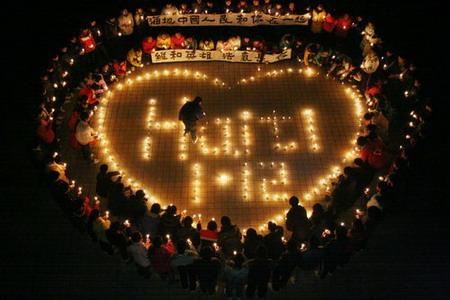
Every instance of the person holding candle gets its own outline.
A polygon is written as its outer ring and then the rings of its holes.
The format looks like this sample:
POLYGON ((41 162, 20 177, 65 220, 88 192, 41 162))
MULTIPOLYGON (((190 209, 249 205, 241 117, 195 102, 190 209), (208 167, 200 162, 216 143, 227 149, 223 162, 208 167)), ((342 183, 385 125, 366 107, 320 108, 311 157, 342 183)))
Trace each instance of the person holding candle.
POLYGON ((131 186, 125 187, 123 183, 117 180, 109 191, 108 196, 108 207, 114 215, 119 216, 124 216, 124 217, 128 215, 128 208, 129 198, 132 193, 131 186))
POLYGON ((274 291, 278 291, 282 288, 285 287, 294 272, 300 265, 302 257, 302 254, 299 248, 300 244, 296 239, 290 239, 286 245, 286 250, 276 262, 273 270, 272 281, 272 286, 274 291))
POLYGON ((132 66, 136 68, 140 68, 143 67, 142 62, 142 51, 140 48, 136 47, 130 50, 127 55, 127 60, 130 64, 132 66))
POLYGON ((267 234, 264 238, 264 244, 267 248, 268 252, 268 257, 274 260, 275 261, 279 258, 284 251, 285 249, 285 245, 282 239, 283 235, 284 235, 284 231, 283 227, 278 225, 273 222, 269 222, 268 225, 269 234, 267 234))
POLYGON ((262 9, 263 13, 269 15, 273 13, 273 6, 271 2, 271 0, 264 0, 264 4, 262 5, 262 9))
POLYGON ((180 32, 176 32, 171 38, 171 44, 170 48, 173 49, 185 49, 186 47, 186 43, 185 38, 180 32))
POLYGON ((100 201, 95 201, 92 205, 89 197, 82 198, 78 196, 73 202, 72 220, 72 224, 82 233, 86 233, 86 226, 91 212, 95 209, 100 210, 100 201))
POLYGON ((296 196, 293 196, 289 199, 289 203, 291 207, 286 216, 286 229, 292 232, 292 238, 297 239, 300 243, 306 240, 309 234, 310 230, 310 223, 307 217, 307 214, 305 208, 299 204, 299 200, 296 196))
POLYGON ((179 14, 186 15, 186 14, 190 14, 192 13, 192 9, 191 8, 187 6, 187 4, 183 2, 183 3, 180 4, 180 7, 179 14))
POLYGON ((300 264, 300 270, 299 275, 303 277, 307 277, 311 278, 315 276, 315 272, 319 271, 325 254, 324 248, 320 247, 320 239, 315 236, 311 236, 309 239, 309 248, 302 253, 302 258, 300 264))
POLYGON ((167 2, 161 12, 161 15, 171 16, 172 15, 176 15, 178 14, 178 10, 176 6, 174 6, 171 2, 167 2))
MULTIPOLYGON (((187 217, 184 217, 181 223, 182 223, 182 227, 178 229, 177 234, 178 239, 185 240, 190 240, 194 247, 195 248, 197 249, 200 243, 200 234, 198 230, 192 226, 193 222, 193 218, 189 216, 185 216, 187 217)), ((201 228, 201 226, 197 225, 197 228, 201 228)))
POLYGON ((91 150, 90 144, 97 140, 97 135, 93 128, 89 125, 91 114, 84 113, 80 116, 80 120, 76 127, 76 133, 75 133, 77 141, 81 144, 81 148, 85 159, 94 164, 98 163, 99 159, 95 158, 91 150))
POLYGON ((218 244, 220 248, 220 253, 221 257, 225 259, 233 257, 233 251, 239 251, 242 249, 242 245, 241 241, 242 237, 239 227, 236 225, 232 225, 231 220, 228 216, 223 216, 221 219, 221 229, 219 233, 218 240, 218 244))
POLYGON ((324 20, 323 25, 322 23, 323 30, 327 33, 331 35, 334 31, 336 26, 337 21, 335 16, 333 12, 329 11, 328 11, 324 20))
POLYGON ((183 289, 188 289, 193 292, 196 288, 196 278, 195 273, 193 269, 193 264, 198 256, 196 249, 193 244, 188 241, 184 239, 179 239, 176 244, 176 252, 171 255, 170 260, 170 266, 178 271, 180 278, 181 285, 183 289))
POLYGON ((137 268, 138 274, 146 278, 150 278, 150 261, 147 254, 147 249, 149 248, 150 244, 148 241, 144 243, 142 240, 142 236, 140 232, 136 232, 131 235, 131 243, 128 247, 128 252, 131 258, 134 262, 137 268))
POLYGON ((120 79, 126 76, 127 72, 127 61, 125 60, 123 61, 114 61, 113 63, 114 73, 115 71, 115 76, 120 79))
POLYGON ((219 273, 221 269, 221 263, 219 259, 214 256, 214 252, 210 245, 202 248, 200 252, 200 257, 193 264, 193 270, 198 280, 201 291, 210 295, 214 295, 216 291, 216 285, 219 273))
POLYGON ((98 209, 95 209, 90 212, 87 228, 88 228, 88 232, 94 241, 98 241, 101 248, 105 253, 111 256, 113 255, 113 249, 106 236, 106 231, 110 226, 110 220, 105 217, 100 216, 100 213, 98 209))
POLYGON ((196 0, 192 3, 191 7, 194 14, 203 14, 206 8, 206 6, 203 0, 196 0))
POLYGON ((199 44, 199 50, 210 51, 211 51, 215 49, 215 45, 212 39, 210 38, 206 38, 202 40, 201 40, 199 44))
POLYGON ((231 261, 230 259, 224 263, 222 268, 224 277, 226 282, 225 291, 225 296, 229 299, 233 298, 233 293, 235 290, 235 295, 237 299, 243 298, 244 293, 244 284, 248 277, 248 267, 244 265, 246 259, 242 253, 236 253, 231 261))
POLYGON ((129 236, 131 232, 129 227, 125 227, 126 231, 127 229, 127 234, 124 233, 119 222, 112 222, 109 229, 106 230, 106 236, 110 244, 118 250, 124 262, 127 263, 131 262, 131 258, 129 257, 127 248, 128 240, 128 236, 129 236))
POLYGON ((237 8, 233 5, 231 0, 226 0, 223 6, 222 13, 223 14, 229 14, 235 12, 236 12, 237 8))
POLYGON ((163 239, 161 236, 157 236, 153 238, 151 246, 148 249, 148 256, 150 260, 152 268, 160 275, 161 279, 165 280, 171 271, 172 270, 169 262, 171 256, 174 252, 174 247, 170 238, 168 238, 166 244, 163 243, 163 239))
POLYGON ((322 25, 324 22, 327 14, 322 4, 318 4, 316 8, 314 8, 312 14, 311 31, 315 34, 320 34, 322 31, 322 25))
POLYGON ((204 13, 209 14, 215 14, 219 13, 219 11, 218 7, 216 7, 213 1, 209 0, 205 2, 207 3, 206 4, 205 11, 204 13))
POLYGON ((182 215, 177 214, 177 207, 174 205, 169 205, 166 210, 162 215, 159 224, 159 229, 158 231, 161 236, 170 235, 170 236, 173 240, 177 240, 177 235, 178 231, 181 227, 181 222, 180 224, 181 216, 182 215))
POLYGON ((335 28, 334 33, 337 37, 341 38, 345 38, 348 36, 352 23, 352 19, 348 13, 345 13, 343 16, 337 19, 335 28))
POLYGON ((186 46, 185 49, 196 50, 198 48, 198 44, 196 39, 194 37, 190 36, 186 38, 185 41, 186 46))
POLYGON ((214 243, 217 243, 218 239, 218 232, 217 228, 218 228, 216 221, 212 220, 208 222, 207 229, 201 229, 201 221, 200 219, 197 225, 199 227, 200 225, 200 233, 201 247, 209 246, 213 246, 214 243))
POLYGON ((338 226, 335 231, 335 238, 328 243, 324 248, 325 252, 324 255, 324 259, 323 268, 319 278, 324 279, 328 273, 332 274, 336 270, 337 266, 343 262, 345 250, 347 246, 348 242, 347 233, 347 229, 342 226, 338 226))
POLYGON ((137 40, 139 41, 141 40, 149 29, 149 26, 147 21, 145 18, 145 14, 143 8, 139 7, 138 7, 135 12, 134 17, 134 23, 135 21, 137 40))
POLYGON ((149 63, 151 60, 151 55, 156 49, 156 40, 152 37, 154 36, 146 36, 142 41, 141 45, 143 52, 143 61, 147 63, 149 63))
POLYGON ((250 11, 249 7, 246 1, 244 0, 240 0, 237 5, 236 10, 237 12, 244 13, 249 13, 250 11))
POLYGON ((157 49, 161 50, 165 50, 170 49, 171 44, 171 40, 170 36, 166 33, 160 33, 162 34, 158 35, 156 45, 157 49))
POLYGON ((261 5, 259 0, 253 0, 251 5, 249 7, 250 12, 259 14, 262 13, 262 7, 263 9, 262 5, 261 5))
POLYGON ((160 217, 161 207, 159 203, 153 203, 150 209, 150 210, 145 213, 141 223, 141 230, 143 234, 150 235, 151 238, 153 238, 157 235, 160 219, 160 217))

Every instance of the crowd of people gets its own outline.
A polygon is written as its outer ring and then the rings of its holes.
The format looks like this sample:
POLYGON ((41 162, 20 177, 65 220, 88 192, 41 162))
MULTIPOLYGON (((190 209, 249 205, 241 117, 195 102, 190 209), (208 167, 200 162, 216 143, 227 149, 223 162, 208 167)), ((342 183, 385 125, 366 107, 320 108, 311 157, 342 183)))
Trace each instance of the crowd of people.
MULTIPOLYGON (((310 11, 312 15, 310 26, 312 33, 332 33, 343 39, 348 29, 361 36, 359 57, 351 57, 329 46, 315 42, 308 43, 292 33, 284 35, 276 49, 292 48, 296 61, 306 67, 320 68, 328 76, 359 89, 366 98, 367 110, 361 122, 361 135, 357 140, 358 157, 328 187, 324 201, 315 204, 310 218, 296 196, 289 199, 290 208, 285 217, 285 224, 268 223, 265 233, 249 227, 244 233, 227 215, 222 217, 219 224, 214 220, 203 221, 201 216, 190 216, 173 205, 162 207, 157 203, 149 203, 143 190, 134 190, 122 182, 123 174, 102 164, 97 175, 96 194, 107 203, 107 211, 101 210, 99 198, 86 196, 66 174, 67 166, 61 162, 59 127, 63 125, 69 127, 71 148, 82 153, 85 160, 93 164, 98 163, 90 148, 99 139, 89 122, 101 103, 101 95, 134 68, 141 68, 145 62, 151 63, 149 56, 155 49, 251 50, 265 52, 267 45, 260 39, 234 35, 225 40, 202 40, 198 45, 193 37, 184 37, 181 33, 150 35, 141 27, 145 14, 216 13, 257 10, 272 14, 285 14, 289 12, 277 3, 273 7, 270 0, 232 3, 227 0, 222 7, 214 9, 214 2, 197 0, 191 5, 181 4, 178 8, 168 2, 161 11, 151 8, 148 13, 139 8, 134 16, 124 9, 118 18, 107 19, 100 27, 94 20, 55 55, 41 78, 43 88, 36 120, 36 140, 33 144, 32 151, 37 167, 42 170, 51 193, 75 226, 99 244, 102 250, 109 255, 120 255, 125 263, 134 263, 139 274, 147 278, 154 272, 169 282, 180 281, 182 287, 193 291, 197 289, 209 294, 216 294, 218 284, 224 286, 227 298, 258 295, 263 298, 268 290, 278 291, 289 283, 301 282, 304 276, 324 278, 339 266, 344 266, 353 254, 363 249, 377 226, 388 212, 402 207, 411 171, 415 166, 428 133, 428 124, 432 110, 415 65, 388 47, 376 33, 374 24, 345 14, 340 19, 328 13, 321 4, 314 8, 303 7, 297 12, 310 11), (128 48, 126 59, 119 59, 119 54, 113 54, 120 36, 132 35, 137 31, 139 38, 124 41, 128 48), (406 139, 399 148, 393 149, 392 130, 406 133, 406 139), (339 216, 358 206, 351 224, 338 223, 339 216), (65 107, 68 103, 74 106, 69 122, 64 122, 65 107), (371 192, 369 188, 375 185, 376 192, 371 192)), ((297 8, 293 2, 288 5, 290 13, 297 8)))

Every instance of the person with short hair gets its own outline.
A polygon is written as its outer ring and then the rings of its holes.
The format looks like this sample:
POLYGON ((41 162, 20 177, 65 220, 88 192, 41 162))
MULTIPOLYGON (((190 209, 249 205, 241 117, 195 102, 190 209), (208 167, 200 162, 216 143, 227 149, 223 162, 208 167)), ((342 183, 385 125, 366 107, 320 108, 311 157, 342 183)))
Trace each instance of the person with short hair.
POLYGON ((268 257, 274 260, 275 261, 279 258, 284 251, 285 249, 285 245, 283 241, 284 231, 283 227, 276 224, 272 222, 269 222, 268 225, 269 234, 267 234, 264 238, 264 245, 267 247, 268 251, 268 257))
POLYGON ((150 238, 154 238, 157 234, 159 226, 160 218, 161 207, 159 203, 153 203, 149 211, 146 212, 142 220, 141 229, 142 233, 146 235, 149 234, 150 238))
POLYGON ((231 220, 228 216, 223 216, 221 219, 221 229, 219 233, 218 244, 220 248, 220 253, 221 257, 225 258, 229 258, 233 256, 234 251, 239 251, 242 249, 242 245, 241 240, 242 236, 238 226, 236 225, 232 225, 231 220))
POLYGON ((191 4, 192 12, 195 14, 203 14, 205 10, 206 6, 203 0, 196 0, 191 4))
POLYGON ((123 9, 120 14, 120 15, 117 20, 118 26, 122 35, 127 36, 129 36, 133 34, 134 30, 134 19, 132 13, 128 13, 130 12, 126 9, 123 9))
POLYGON ((147 63, 151 61, 151 55, 156 49, 156 45, 157 41, 152 37, 154 36, 146 36, 142 41, 141 45, 143 53, 142 55, 143 61, 145 61, 147 63))
POLYGON ((108 240, 106 236, 106 230, 109 229, 111 223, 107 216, 100 216, 100 213, 98 209, 95 209, 90 212, 88 223, 88 232, 91 236, 93 240, 98 242, 102 250, 109 255, 113 255, 113 251, 111 245, 108 240))
POLYGON ((201 229, 200 232, 201 247, 209 246, 213 246, 218 240, 218 229, 217 231, 218 226, 216 222, 212 220, 208 222, 207 229, 201 229))
POLYGON ((193 222, 193 218, 189 216, 185 216, 187 217, 184 217, 181 223, 182 223, 182 227, 178 229, 177 234, 178 239, 186 240, 190 240, 195 248, 199 248, 198 247, 200 243, 200 234, 198 230, 192 226, 193 222))
POLYGON ((185 39, 185 45, 186 43, 185 49, 194 50, 196 50, 198 48, 198 44, 197 41, 194 37, 190 36, 185 39))
POLYGON ((84 159, 91 163, 95 164, 99 161, 94 155, 91 150, 90 143, 98 140, 97 134, 94 130, 89 124, 92 115, 87 113, 83 113, 80 117, 80 121, 78 123, 76 127, 76 140, 80 143, 83 154, 84 159))
POLYGON ((272 277, 272 286, 275 291, 279 291, 281 288, 285 287, 288 281, 293 274, 295 269, 301 264, 302 254, 299 248, 299 243, 296 239, 291 239, 286 244, 287 248, 285 252, 281 256, 278 261, 276 261, 272 277))
POLYGON ((170 260, 170 266, 178 271, 180 278, 181 285, 183 289, 188 289, 193 292, 196 288, 196 278, 195 273, 193 269, 193 264, 198 256, 198 254, 193 244, 188 241, 184 239, 179 239, 176 244, 176 252, 171 255, 170 260))
POLYGON ((127 55, 127 61, 134 67, 139 68, 143 67, 142 62, 142 51, 140 48, 136 47, 130 50, 129 51, 127 55))
POLYGON ((263 239, 262 235, 258 235, 255 229, 251 228, 247 229, 246 234, 244 238, 243 249, 243 253, 247 259, 252 259, 255 257, 256 253, 256 249, 259 245, 263 244, 263 239))
POLYGON ((214 252, 210 245, 202 248, 200 252, 200 256, 193 264, 193 269, 198 280, 201 291, 210 295, 214 295, 216 291, 216 286, 219 273, 221 269, 221 264, 219 259, 214 256, 214 252))
POLYGON ((267 248, 263 245, 259 245, 256 250, 256 255, 254 259, 250 260, 245 264, 249 267, 248 280, 248 284, 246 290, 246 296, 251 299, 256 291, 257 291, 259 298, 264 298, 267 293, 268 284, 271 278, 273 267, 273 261, 267 257, 267 248))
POLYGON ((306 240, 309 234, 310 230, 310 223, 307 217, 307 214, 305 208, 299 204, 299 200, 296 196, 292 196, 289 200, 289 204, 292 206, 286 215, 286 229, 292 232, 292 238, 294 238, 301 242, 306 240))
POLYGON ((177 15, 179 12, 176 6, 175 6, 170 2, 166 2, 165 6, 164 7, 161 12, 161 15, 177 15))
POLYGON ((161 50, 165 50, 170 49, 171 45, 171 39, 168 33, 162 33, 158 35, 156 45, 157 49, 161 50))
POLYGON ((324 22, 327 14, 322 4, 318 4, 316 8, 313 9, 311 23, 311 31, 315 34, 320 34, 322 31, 322 25, 324 22))
POLYGON ((150 278, 150 261, 147 254, 147 250, 150 245, 149 241, 143 242, 142 240, 142 236, 140 232, 134 232, 131 236, 131 243, 128 247, 128 252, 135 264, 139 275, 144 276, 144 278, 150 278))
POLYGON ((235 290, 235 295, 237 299, 243 298, 244 292, 244 284, 247 279, 248 275, 248 267, 244 265, 245 259, 244 255, 241 253, 237 253, 232 260, 229 260, 224 263, 222 268, 224 277, 226 282, 225 287, 225 296, 229 299, 233 298, 233 293, 235 290))
POLYGON ((162 215, 160 219, 159 226, 159 233, 162 237, 163 236, 169 235, 172 240, 177 240, 177 237, 178 229, 181 228, 181 222, 180 224, 181 215, 177 213, 177 207, 174 205, 169 205, 166 210, 162 215))
POLYGON ((213 40, 210 38, 206 38, 202 40, 201 39, 199 46, 199 50, 210 51, 214 50, 215 48, 215 46, 213 40))
POLYGON ((325 252, 324 259, 323 269, 319 278, 324 279, 328 273, 332 274, 336 269, 338 265, 342 263, 344 256, 344 252, 347 246, 348 241, 347 234, 347 229, 342 226, 337 226, 335 230, 335 238, 328 243, 324 248, 325 252))
MULTIPOLYGON (((106 236, 110 244, 118 250, 123 260, 123 261, 127 263, 131 261, 131 257, 130 259, 127 251, 128 239, 127 235, 123 232, 121 223, 117 222, 112 222, 110 226, 106 231, 106 236)), ((129 226, 125 228, 129 229, 129 226)))
POLYGON ((156 236, 152 241, 152 243, 148 249, 148 256, 151 262, 151 265, 154 270, 157 271, 161 278, 161 279, 165 280, 171 271, 172 270, 169 262, 171 257, 174 252, 174 247, 170 238, 164 238, 164 239, 160 236, 156 236))
POLYGON ((180 32, 176 32, 171 38, 171 49, 185 49, 186 45, 185 38, 180 32))
POLYGON ((181 120, 185 126, 184 135, 189 134, 191 135, 191 139, 194 144, 197 142, 197 137, 196 133, 197 121, 201 120, 206 118, 206 115, 201 105, 202 97, 196 96, 193 101, 188 102, 184 104, 181 108, 179 112, 179 120, 181 120))

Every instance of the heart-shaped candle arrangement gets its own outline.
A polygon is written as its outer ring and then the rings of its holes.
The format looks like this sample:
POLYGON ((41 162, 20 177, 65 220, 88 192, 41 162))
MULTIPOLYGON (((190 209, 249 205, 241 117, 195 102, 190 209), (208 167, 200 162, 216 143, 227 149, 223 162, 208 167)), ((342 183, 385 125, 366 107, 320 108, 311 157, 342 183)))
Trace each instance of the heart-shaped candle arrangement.
POLYGON ((194 215, 202 214, 205 219, 227 215, 243 227, 259 227, 271 220, 282 221, 288 206, 286 202, 292 195, 297 195, 309 213, 313 204, 320 201, 333 180, 339 175, 343 163, 349 163, 355 154, 355 129, 363 112, 361 94, 355 89, 332 80, 313 69, 296 67, 290 62, 272 66, 234 65, 219 63, 198 66, 197 70, 190 65, 147 67, 132 73, 109 91, 103 99, 93 125, 102 137, 99 149, 99 157, 113 169, 123 171, 126 175, 123 179, 124 184, 146 191, 149 203, 158 202, 164 206, 172 203, 194 215), (198 143, 192 144, 188 135, 183 136, 184 126, 178 119, 178 111, 185 102, 192 100, 196 96, 200 96, 208 118, 198 123, 198 143))

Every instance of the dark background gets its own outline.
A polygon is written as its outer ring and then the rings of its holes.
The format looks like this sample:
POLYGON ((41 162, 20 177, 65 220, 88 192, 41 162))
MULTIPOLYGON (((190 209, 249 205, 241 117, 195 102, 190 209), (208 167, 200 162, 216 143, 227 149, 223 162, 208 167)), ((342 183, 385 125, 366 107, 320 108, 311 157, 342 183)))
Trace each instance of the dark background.
MULTIPOLYGON (((75 247, 80 245, 67 243, 66 231, 67 223, 59 213, 58 207, 48 199, 27 156, 27 143, 30 139, 34 106, 38 103, 39 78, 51 56, 86 22, 86 17, 100 11, 106 13, 115 12, 124 5, 133 5, 134 1, 80 1, 34 1, 30 4, 25 2, 3 4, 2 33, 3 38, 1 46, 3 54, 1 70, 3 87, 2 105, 3 109, 2 144, 6 152, 1 158, 3 178, 1 184, 2 221, 1 270, 0 293, 12 296, 22 294, 29 296, 55 295, 66 296, 66 285, 85 276, 69 271, 83 263, 83 258, 76 256, 77 251, 68 251, 67 256, 53 250, 62 247, 75 247), (57 281, 64 274, 68 274, 64 284, 49 291, 36 283, 42 274, 54 275, 57 281), (60 270, 56 265, 65 266, 60 270)), ((424 83, 433 99, 434 118, 433 122, 434 132, 427 142, 427 154, 423 159, 424 169, 404 211, 394 216, 389 216, 371 242, 370 250, 352 262, 348 268, 336 275, 341 277, 342 285, 336 284, 333 289, 321 295, 349 298, 358 296, 349 289, 359 288, 361 297, 390 298, 449 298, 449 255, 450 251, 448 215, 449 200, 446 191, 449 187, 448 164, 446 147, 449 143, 448 133, 447 86, 450 78, 445 72, 449 65, 447 29, 442 1, 345 0, 329 2, 335 7, 347 7, 352 14, 359 13, 370 17, 377 26, 377 30, 387 43, 418 65, 424 83)), ((108 296, 108 289, 101 289, 90 295, 108 296)), ((100 270, 93 264, 91 272, 106 272, 105 265, 100 270)))

